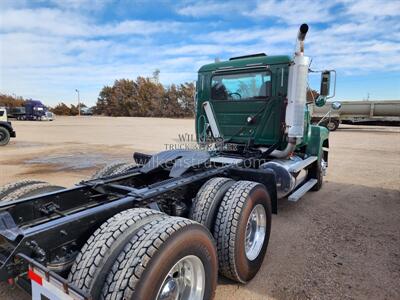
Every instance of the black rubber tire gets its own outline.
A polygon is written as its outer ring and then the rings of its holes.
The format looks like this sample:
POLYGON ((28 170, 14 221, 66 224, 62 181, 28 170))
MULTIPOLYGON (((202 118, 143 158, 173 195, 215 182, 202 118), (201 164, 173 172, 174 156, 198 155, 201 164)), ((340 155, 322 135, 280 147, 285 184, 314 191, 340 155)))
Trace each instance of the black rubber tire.
POLYGON ((113 171, 110 175, 121 175, 125 173, 131 169, 135 168, 138 165, 134 162, 130 163, 125 163, 121 165, 115 169, 113 171))
POLYGON ((19 181, 11 183, 10 183, 0 188, 0 201, 6 196, 12 192, 16 191, 16 190, 26 186, 39 183, 43 183, 43 181, 33 180, 21 180, 23 181, 19 181))
POLYGON ((126 162, 123 162, 119 161, 120 162, 114 162, 106 165, 94 173, 89 179, 90 180, 98 179, 110 176, 115 175, 118 173, 114 173, 118 170, 131 163, 126 162))
POLYGON ((1 126, 0 127, 0 146, 4 146, 8 144, 10 140, 10 132, 5 128, 1 126))
POLYGON ((241 283, 245 283, 252 279, 257 273, 261 266, 267 249, 271 227, 271 202, 269 194, 264 185, 250 181, 238 181, 227 191, 220 205, 214 228, 214 236, 216 241, 219 261, 219 269, 221 274, 228 278, 241 283), (264 207, 266 215, 266 232, 263 245, 257 257, 251 261, 247 258, 245 250, 245 238, 247 221, 252 210, 258 203, 264 207))
POLYGON ((335 119, 332 119, 323 124, 325 125, 324 126, 330 131, 334 131, 338 129, 339 125, 339 121, 335 119))
POLYGON ((15 190, 2 198, 2 201, 6 202, 9 201, 13 201, 21 199, 35 196, 46 193, 57 191, 58 191, 66 188, 61 186, 52 185, 48 183, 37 183, 35 184, 27 185, 15 190))
POLYGON ((215 220, 220 204, 225 194, 228 190, 235 182, 235 181, 229 178, 221 177, 216 177, 209 180, 205 183, 201 187, 193 201, 191 209, 189 218, 202 224, 212 232, 214 228, 215 220))
POLYGON ((167 217, 168 216, 158 211, 144 208, 134 208, 122 212, 109 219, 98 228, 91 236, 82 248, 75 261, 71 269, 68 279, 74 285, 89 293, 93 299, 99 299, 106 277, 118 256, 126 244, 135 233, 144 225, 153 220, 167 217))
POLYGON ((318 160, 318 161, 314 163, 309 172, 309 178, 312 179, 317 179, 317 183, 311 188, 311 191, 318 191, 322 188, 323 184, 323 173, 320 160, 318 160))
POLYGON ((137 166, 138 165, 134 162, 128 163, 130 162, 117 162, 106 165, 102 168, 92 175, 88 180, 92 180, 110 176, 123 174, 124 173, 137 166))
POLYGON ((101 299, 110 300, 115 300, 119 299, 130 300, 136 299, 145 300, 155 300, 164 279, 172 267, 182 258, 188 255, 195 255, 202 261, 205 272, 205 286, 203 299, 213 299, 217 282, 217 270, 218 266, 216 250, 210 233, 205 227, 198 223, 187 219, 176 217, 169 217, 162 220, 155 220, 142 227, 131 239, 127 244, 115 262, 110 273, 107 277, 103 290, 101 299))

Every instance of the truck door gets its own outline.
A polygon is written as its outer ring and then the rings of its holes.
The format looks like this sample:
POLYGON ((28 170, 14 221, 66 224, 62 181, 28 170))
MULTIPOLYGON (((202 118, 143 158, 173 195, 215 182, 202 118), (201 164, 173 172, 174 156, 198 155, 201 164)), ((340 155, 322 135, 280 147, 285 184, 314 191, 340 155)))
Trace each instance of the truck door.
POLYGON ((273 73, 270 69, 264 68, 255 69, 253 68, 245 70, 216 72, 211 76, 211 87, 210 100, 220 132, 223 138, 232 142, 243 143, 247 143, 251 142, 257 144, 271 145, 277 142, 280 134, 281 110, 283 102, 282 97, 276 96, 276 89, 274 85, 273 73))

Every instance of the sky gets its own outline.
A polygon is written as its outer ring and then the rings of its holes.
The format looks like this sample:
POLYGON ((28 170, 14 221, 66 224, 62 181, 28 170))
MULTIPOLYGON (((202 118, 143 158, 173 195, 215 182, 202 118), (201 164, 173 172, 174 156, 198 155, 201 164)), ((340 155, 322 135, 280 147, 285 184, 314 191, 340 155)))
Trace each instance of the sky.
MULTIPOLYGON (((103 86, 112 84, 117 79, 125 78, 134 79, 138 76, 151 76, 155 68, 160 70, 160 81, 166 85, 196 80, 196 72, 202 65, 213 62, 217 58, 225 60, 230 57, 263 52, 269 55, 292 55, 295 47, 296 35, 299 25, 306 22, 310 26, 305 45, 305 53, 312 58, 311 68, 316 70, 333 69, 337 71, 336 100, 388 99, 400 99, 400 0, 334 0, 330 1, 304 0, 223 1, 209 0, 202 1, 64 0, 20 0, 0 0, 0 93, 42 100, 47 104, 53 106, 60 102, 69 104, 77 102, 76 88, 80 91, 80 98, 88 105, 94 105, 103 86)), ((310 77, 311 88, 319 89, 319 75, 314 75, 310 77)))

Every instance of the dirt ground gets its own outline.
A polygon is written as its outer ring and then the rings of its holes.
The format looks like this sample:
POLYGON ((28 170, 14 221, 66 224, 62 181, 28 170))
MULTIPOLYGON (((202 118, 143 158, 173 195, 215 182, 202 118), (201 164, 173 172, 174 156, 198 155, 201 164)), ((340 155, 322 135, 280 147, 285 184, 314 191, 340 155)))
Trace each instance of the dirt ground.
MULTIPOLYGON (((237 285, 221 277, 215 299, 400 299, 400 127, 350 126, 346 125, 330 135, 329 170, 322 190, 316 193, 309 193, 297 203, 290 203, 285 200, 280 202, 278 215, 273 216, 271 238, 266 257, 258 275, 248 285, 237 285)), ((58 185, 70 186, 85 178, 104 163, 115 160, 130 160, 134 151, 155 152, 182 144, 181 137, 190 138, 194 131, 193 120, 133 118, 79 117, 59 117, 53 122, 12 122, 18 134, 8 146, 0 148, 0 185, 23 179, 42 179, 58 185)), ((22 291, 2 284, 0 288, 0 300, 29 299, 22 291)))

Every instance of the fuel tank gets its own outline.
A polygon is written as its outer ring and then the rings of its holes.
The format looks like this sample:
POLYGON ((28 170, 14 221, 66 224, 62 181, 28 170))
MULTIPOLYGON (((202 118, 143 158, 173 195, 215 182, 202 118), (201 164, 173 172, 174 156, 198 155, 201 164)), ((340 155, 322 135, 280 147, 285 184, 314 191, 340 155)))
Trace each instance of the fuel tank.
POLYGON ((307 170, 301 170, 300 172, 294 173, 289 172, 290 167, 296 163, 302 160, 299 156, 293 156, 288 159, 275 159, 265 163, 259 167, 263 169, 268 169, 272 170, 275 174, 277 187, 277 195, 278 199, 282 198, 286 196, 292 192, 297 186, 305 181, 307 177, 307 170))

